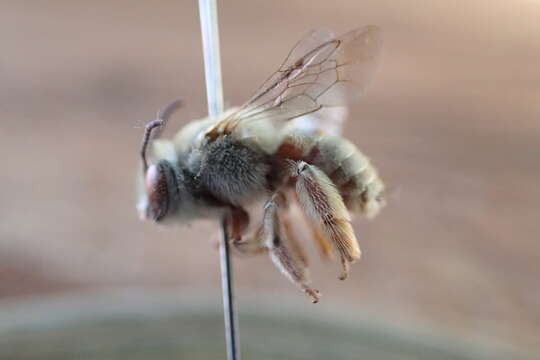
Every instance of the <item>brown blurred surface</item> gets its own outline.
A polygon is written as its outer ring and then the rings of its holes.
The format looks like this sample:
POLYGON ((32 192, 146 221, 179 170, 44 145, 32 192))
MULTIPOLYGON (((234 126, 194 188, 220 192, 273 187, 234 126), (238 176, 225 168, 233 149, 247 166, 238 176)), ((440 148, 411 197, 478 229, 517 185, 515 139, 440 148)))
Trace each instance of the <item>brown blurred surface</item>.
MULTIPOLYGON (((383 214, 372 223, 359 218, 354 223, 365 254, 345 283, 336 280, 337 266, 316 263, 312 273, 315 285, 324 292, 323 301, 387 320, 405 328, 422 328, 475 341, 508 345, 524 351, 540 352, 539 218, 540 132, 540 3, 533 1, 475 1, 458 3, 438 1, 315 1, 228 1, 219 8, 225 93, 229 105, 240 104, 279 63, 293 44, 310 29, 325 25, 341 33, 358 25, 375 24, 384 28, 385 47, 379 70, 362 102, 354 107, 346 134, 374 160, 387 184, 395 189, 383 214)), ((197 7, 195 1, 151 2, 4 1, 0 3, 0 145, 2 161, 0 180, 0 298, 40 294, 87 287, 120 286, 174 286, 187 293, 219 288, 218 257, 214 247, 216 232, 214 224, 195 224, 190 228, 162 229, 138 220, 134 207, 134 181, 142 123, 152 118, 157 108, 180 95, 187 105, 177 118, 190 119, 205 115, 205 94, 197 7)), ((266 257, 234 260, 239 297, 257 291, 292 294, 299 303, 308 301, 275 270, 266 257)))

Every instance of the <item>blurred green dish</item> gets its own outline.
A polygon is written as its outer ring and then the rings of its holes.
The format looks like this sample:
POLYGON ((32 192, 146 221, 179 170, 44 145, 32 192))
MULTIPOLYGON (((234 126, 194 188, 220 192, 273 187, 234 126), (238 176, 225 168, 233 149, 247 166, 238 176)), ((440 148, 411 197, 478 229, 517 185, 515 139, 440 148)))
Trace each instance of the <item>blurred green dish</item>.
MULTIPOLYGON (((73 296, 49 298, 20 302, 0 303, 0 359, 18 360, 45 359, 98 359, 102 360, 125 359, 135 360, 142 359, 162 360, 179 359, 208 360, 225 359, 225 349, 221 308, 218 302, 211 303, 205 300, 214 297, 183 298, 171 293, 145 291, 102 294, 80 294, 73 296)), ((495 357, 461 346, 444 344, 439 340, 402 332, 365 321, 341 321, 326 311, 311 311, 315 305, 307 304, 307 310, 297 308, 256 305, 252 302, 239 307, 241 338, 242 359, 280 359, 303 360, 329 359, 412 360, 435 359, 439 360, 490 359, 495 357)))

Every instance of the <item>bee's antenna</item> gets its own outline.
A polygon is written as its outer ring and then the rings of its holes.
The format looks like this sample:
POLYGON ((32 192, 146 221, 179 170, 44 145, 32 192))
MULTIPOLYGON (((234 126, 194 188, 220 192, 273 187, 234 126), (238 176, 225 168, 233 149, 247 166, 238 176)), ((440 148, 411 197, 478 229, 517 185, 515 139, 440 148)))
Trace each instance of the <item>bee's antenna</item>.
POLYGON ((176 99, 158 111, 156 116, 158 120, 159 119, 163 121, 163 122, 162 126, 158 128, 156 132, 154 132, 154 138, 156 138, 160 136, 167 123, 169 118, 171 117, 174 112, 180 108, 182 104, 182 100, 180 99, 176 99))
POLYGON ((146 172, 148 168, 147 156, 146 158, 147 149, 151 139, 154 139, 160 136, 168 121, 171 115, 181 106, 182 102, 180 99, 176 99, 176 100, 170 103, 166 106, 158 111, 156 119, 151 121, 146 124, 141 147, 141 157, 143 164, 143 173, 147 173, 146 172))

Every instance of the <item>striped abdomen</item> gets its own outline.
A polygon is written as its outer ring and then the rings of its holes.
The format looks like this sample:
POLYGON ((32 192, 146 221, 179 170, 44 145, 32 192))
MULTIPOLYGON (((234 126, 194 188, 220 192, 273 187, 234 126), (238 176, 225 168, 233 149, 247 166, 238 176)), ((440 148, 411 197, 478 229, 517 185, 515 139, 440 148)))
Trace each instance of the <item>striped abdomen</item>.
POLYGON ((318 167, 332 180, 342 197, 348 209, 352 211, 359 211, 370 217, 375 216, 384 205, 383 193, 384 185, 379 177, 377 172, 367 157, 358 150, 356 146, 344 138, 336 135, 322 135, 316 136, 303 134, 299 131, 285 137, 277 153, 278 157, 294 160, 301 160, 318 167))

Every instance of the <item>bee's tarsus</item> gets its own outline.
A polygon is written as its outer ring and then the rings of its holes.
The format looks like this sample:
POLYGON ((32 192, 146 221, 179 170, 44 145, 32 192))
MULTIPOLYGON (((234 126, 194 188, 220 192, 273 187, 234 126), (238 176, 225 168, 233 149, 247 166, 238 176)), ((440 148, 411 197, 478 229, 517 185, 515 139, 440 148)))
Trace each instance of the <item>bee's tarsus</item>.
POLYGON ((271 259, 276 266, 294 283, 301 287, 305 293, 312 297, 314 303, 319 301, 319 292, 308 285, 307 260, 303 251, 296 241, 288 220, 288 208, 285 194, 281 192, 276 192, 266 204, 263 217, 262 238, 265 245, 269 250, 271 259))
POLYGON ((318 303, 320 299, 320 294, 319 290, 310 288, 309 286, 305 285, 302 286, 302 287, 305 293, 312 298, 312 303, 318 303))
POLYGON ((350 265, 349 261, 346 259, 342 257, 341 261, 342 267, 342 271, 338 278, 340 280, 346 280, 348 276, 350 265))

